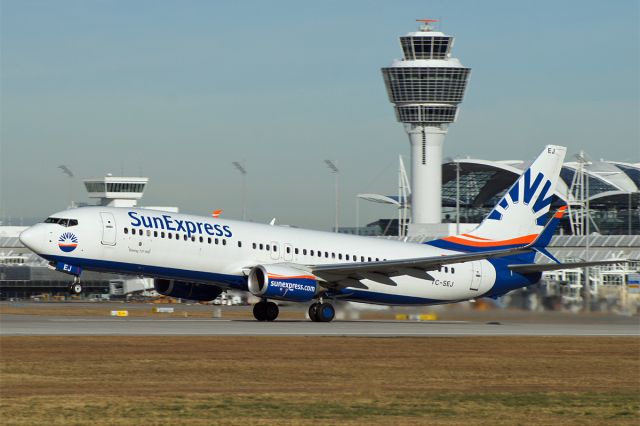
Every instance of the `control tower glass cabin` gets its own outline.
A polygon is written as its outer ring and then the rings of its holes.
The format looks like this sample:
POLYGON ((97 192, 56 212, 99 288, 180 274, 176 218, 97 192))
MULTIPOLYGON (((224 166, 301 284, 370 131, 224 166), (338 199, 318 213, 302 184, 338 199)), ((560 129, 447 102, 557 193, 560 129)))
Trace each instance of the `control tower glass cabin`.
POLYGON ((388 95, 395 108, 396 119, 403 124, 410 140, 412 161, 411 174, 412 189, 411 202, 411 216, 413 224, 432 224, 441 223, 442 154, 444 138, 448 129, 448 125, 456 120, 458 104, 462 101, 471 69, 463 66, 458 59, 450 57, 454 38, 432 28, 433 20, 417 20, 422 23, 420 30, 400 37, 400 42, 404 55, 403 59, 394 60, 390 67, 381 68, 388 95))

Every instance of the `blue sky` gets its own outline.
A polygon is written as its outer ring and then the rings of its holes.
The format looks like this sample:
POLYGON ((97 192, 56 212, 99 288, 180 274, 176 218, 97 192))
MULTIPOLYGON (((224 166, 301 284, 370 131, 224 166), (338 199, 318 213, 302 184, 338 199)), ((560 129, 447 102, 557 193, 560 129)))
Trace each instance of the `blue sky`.
MULTIPOLYGON (((248 211, 252 220, 267 221, 276 216, 279 222, 326 230, 333 224, 333 179, 322 160, 335 159, 341 170, 341 224, 354 224, 356 192, 395 193, 398 153, 408 160, 409 142, 388 101, 379 69, 401 55, 398 37, 417 28, 415 18, 441 18, 440 29, 456 37, 453 55, 473 70, 458 122, 451 126, 445 144, 445 156, 467 156, 492 159, 530 159, 547 143, 568 145, 570 154, 584 148, 592 157, 640 162, 640 13, 638 0, 598 1, 320 1, 56 1, 0 0, 0 217, 41 217, 65 208, 69 201, 67 182, 57 166, 65 163, 76 173, 75 199, 85 199, 81 179, 107 173, 148 176, 152 179, 143 204, 180 206, 183 211, 204 214, 221 207, 226 217, 241 216, 240 177, 230 163, 243 160, 248 170, 248 211)), ((390 208, 361 205, 361 222, 395 214, 390 208)))

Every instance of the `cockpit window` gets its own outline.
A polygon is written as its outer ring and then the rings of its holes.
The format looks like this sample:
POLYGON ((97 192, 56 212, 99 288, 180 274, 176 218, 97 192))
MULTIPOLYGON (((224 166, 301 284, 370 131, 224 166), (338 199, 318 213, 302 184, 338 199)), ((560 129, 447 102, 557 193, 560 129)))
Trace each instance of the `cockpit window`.
POLYGON ((78 225, 78 220, 74 219, 58 218, 53 217, 49 217, 43 222, 46 223, 51 223, 58 224, 65 227, 70 227, 78 225))

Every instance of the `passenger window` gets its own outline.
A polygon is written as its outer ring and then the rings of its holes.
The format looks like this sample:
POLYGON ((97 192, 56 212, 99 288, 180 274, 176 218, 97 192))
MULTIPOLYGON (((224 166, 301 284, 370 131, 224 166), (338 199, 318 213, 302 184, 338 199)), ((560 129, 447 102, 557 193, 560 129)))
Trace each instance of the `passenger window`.
POLYGON ((146 234, 149 238, 151 236, 151 232, 152 231, 148 230, 147 229, 146 234))
POLYGON ((368 257, 368 262, 371 262, 372 260, 372 258, 370 257, 368 257))
POLYGON ((202 236, 199 237, 199 242, 202 243, 203 243, 204 240, 202 236))
POLYGON ((286 253, 289 254, 291 253, 291 251, 290 247, 286 247, 286 253))
POLYGON ((270 245, 267 244, 265 247, 266 250, 269 251, 270 251, 270 245))
POLYGON ((226 239, 222 239, 222 245, 226 245, 227 241, 226 239))
POLYGON ((158 237, 158 232, 156 231, 154 231, 154 237, 158 238, 156 237, 158 237))
POLYGON ((314 250, 310 250, 310 256, 314 256, 314 250))
POLYGON ((297 256, 299 254, 299 250, 300 249, 296 248, 295 247, 294 252, 297 256))
POLYGON ((184 241, 187 241, 188 238, 186 233, 185 235, 184 233, 183 237, 184 241))
POLYGON ((364 262, 365 260, 364 256, 361 256, 361 262, 364 262))
POLYGON ((447 273, 448 273, 448 268, 446 265, 444 268, 444 272, 447 273))
POLYGON ((273 246, 273 251, 276 252, 278 251, 278 246, 276 245, 273 246))
POLYGON ((219 239, 217 238, 215 238, 214 242, 217 246, 219 243, 219 239))
POLYGON ((166 232, 162 231, 161 231, 160 235, 161 233, 161 238, 165 238, 165 233, 166 232))
POLYGON ((238 241, 238 247, 241 248, 242 246, 242 242, 240 241, 238 241))
POLYGON ((209 236, 207 239, 207 243, 210 244, 212 243, 212 240, 209 236))
POLYGON ((128 228, 124 228, 124 233, 127 234, 128 234, 128 228))
POLYGON ((455 268, 452 267, 451 269, 451 273, 454 274, 455 272, 455 268))
POLYGON ((333 252, 332 251, 331 255, 334 260, 336 257, 335 253, 333 252))
POLYGON ((347 261, 351 260, 350 259, 350 255, 349 254, 345 254, 347 255, 345 256, 347 261))
POLYGON ((256 243, 255 242, 253 243, 252 244, 253 249, 256 249, 256 243))
POLYGON ((338 255, 338 259, 341 260, 342 260, 342 255, 340 252, 338 255))
POLYGON ((303 249, 303 255, 307 255, 307 249, 303 249))
POLYGON ((143 235, 143 231, 141 228, 139 231, 139 235, 142 236, 143 235))
POLYGON ((329 253, 327 252, 325 252, 325 258, 329 258, 329 253))

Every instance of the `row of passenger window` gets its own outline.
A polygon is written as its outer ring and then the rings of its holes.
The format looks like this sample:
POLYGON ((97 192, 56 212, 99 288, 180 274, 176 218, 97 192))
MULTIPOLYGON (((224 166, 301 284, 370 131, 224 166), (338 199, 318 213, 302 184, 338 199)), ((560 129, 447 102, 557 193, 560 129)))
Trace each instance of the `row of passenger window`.
MULTIPOLYGON (((227 240, 223 238, 215 238, 199 236, 199 237, 194 236, 188 237, 187 234, 183 234, 160 231, 154 230, 155 231, 146 230, 146 236, 148 237, 173 239, 186 241, 190 240, 193 242, 198 242, 202 243, 227 245, 227 240)), ((124 234, 139 235, 141 236, 145 235, 145 230, 141 229, 131 229, 124 227, 124 234)), ((242 243, 238 240, 238 247, 242 247, 242 243)))
MULTIPOLYGON (((285 246, 286 255, 293 253, 297 255, 310 256, 321 258, 358 262, 386 261, 387 259, 376 258, 338 253, 319 250, 293 248, 289 246, 285 246)), ((223 239, 199 236, 200 237, 192 236, 189 238, 186 234, 182 234, 153 230, 146 230, 146 236, 150 237, 171 239, 188 241, 189 239, 193 242, 199 241, 201 243, 207 242, 209 244, 217 244, 227 245, 227 239, 223 239)), ((251 247, 255 250, 261 250, 278 252, 278 244, 266 244, 253 242, 251 247)), ((125 228, 123 233, 127 234, 145 236, 145 230, 141 229, 125 228)), ((437 271, 448 273, 455 273, 455 267, 440 266, 437 271)), ((240 249, 242 246, 242 242, 238 240, 237 244, 240 249)))
MULTIPOLYGON (((285 246, 286 254, 292 254, 292 252, 297 255, 301 254, 305 256, 311 256, 320 258, 333 259, 358 262, 358 256, 354 255, 317 250, 293 248, 289 246, 285 246)), ((253 243, 251 248, 258 250, 272 251, 276 254, 278 250, 278 246, 274 244, 253 243)), ((367 262, 380 261, 380 258, 376 258, 361 256, 359 256, 360 262, 367 262)))

